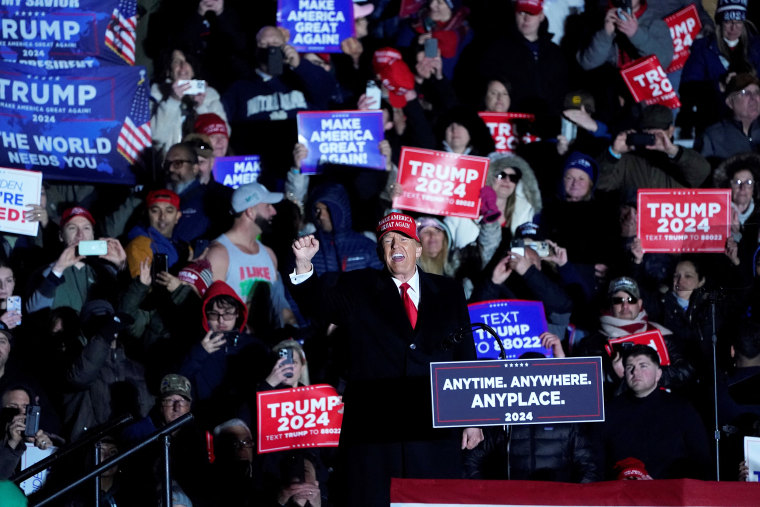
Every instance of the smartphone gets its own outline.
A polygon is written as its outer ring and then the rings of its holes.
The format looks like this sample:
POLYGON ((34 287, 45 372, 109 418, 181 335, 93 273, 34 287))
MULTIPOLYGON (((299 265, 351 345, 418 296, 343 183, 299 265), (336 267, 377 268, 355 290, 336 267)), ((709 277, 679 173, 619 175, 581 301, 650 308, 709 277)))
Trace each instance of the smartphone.
POLYGON ((571 121, 563 117, 561 120, 561 134, 567 139, 568 143, 572 143, 576 139, 577 135, 577 125, 571 121))
MULTIPOLYGON (((22 311, 21 304, 21 297, 16 295, 10 296, 6 299, 6 308, 5 308, 7 312, 17 312, 20 316, 22 311)), ((19 316, 18 324, 21 324, 21 320, 19 316)))
POLYGON ((438 55, 438 40, 432 37, 425 40, 424 43, 424 56, 427 58, 436 58, 438 55))
POLYGON ((107 241, 103 240, 88 240, 84 241, 80 241, 78 245, 78 254, 81 256, 95 256, 106 255, 108 251, 107 241))
POLYGON ((191 80, 179 80, 177 85, 183 85, 189 83, 191 87, 184 91, 184 95, 195 95, 207 92, 206 91, 206 80, 199 80, 193 79, 191 80))
POLYGON ((284 56, 281 47, 268 47, 267 50, 267 73, 272 76, 276 77, 282 75, 283 71, 283 64, 284 56))
POLYGON ((640 147, 651 146, 655 144, 655 138, 654 134, 652 134, 641 132, 635 132, 627 135, 626 142, 627 145, 630 146, 640 147))
POLYGON ((523 257, 525 256, 525 248, 523 247, 511 247, 510 250, 510 252, 523 257))
POLYGON ((374 102, 370 109, 379 109, 381 104, 381 89, 374 80, 369 80, 367 83, 365 94, 368 99, 373 99, 374 102))
MULTIPOLYGON (((284 348, 279 350, 279 357, 286 357, 282 364, 285 365, 293 365, 293 349, 289 348, 284 348)), ((292 371, 284 374, 286 378, 292 378, 293 373, 292 371)))
POLYGON ((625 21, 628 19, 627 14, 622 8, 618 8, 617 11, 617 15, 620 20, 625 21))
POLYGON ((32 437, 36 435, 39 429, 40 413, 40 406, 36 405, 28 405, 26 409, 26 414, 24 435, 28 437, 32 437))
POLYGON ((168 263, 168 255, 163 253, 155 253, 153 256, 153 272, 154 276, 159 273, 163 272, 167 272, 169 268, 168 263))
POLYGON ((539 257, 546 257, 550 255, 551 249, 547 242, 543 241, 524 240, 524 244, 532 249, 537 253, 539 257))

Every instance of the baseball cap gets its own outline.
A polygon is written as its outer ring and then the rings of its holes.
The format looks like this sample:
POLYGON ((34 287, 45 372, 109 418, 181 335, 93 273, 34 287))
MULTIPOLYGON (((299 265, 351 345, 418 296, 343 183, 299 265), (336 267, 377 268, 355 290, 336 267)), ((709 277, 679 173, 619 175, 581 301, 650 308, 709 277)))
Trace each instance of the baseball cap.
POLYGON ((673 113, 671 109, 660 104, 654 104, 644 108, 639 119, 639 127, 644 130, 649 129, 656 129, 667 130, 673 123, 673 113))
POLYGON ((239 187, 233 191, 231 204, 233 209, 237 214, 260 203, 274 204, 280 202, 283 198, 283 193, 277 192, 270 192, 264 186, 257 182, 253 182, 239 187))
POLYGON ((515 4, 515 12, 526 12, 532 15, 536 15, 540 14, 543 10, 543 0, 518 0, 515 4))
POLYGON ((414 89, 415 82, 413 74, 407 65, 403 60, 400 52, 394 48, 390 47, 386 47, 376 51, 373 56, 373 69, 389 93, 388 98, 391 105, 395 108, 402 108, 406 106, 407 101, 405 96, 407 92, 414 89))
POLYGON ((725 93, 727 97, 734 93, 738 92, 753 84, 760 86, 760 81, 754 76, 750 74, 744 73, 740 73, 735 75, 732 79, 728 81, 726 85, 726 89, 725 93))
POLYGON ((62 228, 72 219, 77 216, 81 216, 85 218, 94 226, 95 222, 90 212, 86 209, 80 206, 75 206, 64 210, 60 223, 60 227, 62 228))
POLYGON ((180 199, 178 195, 174 192, 165 188, 160 190, 154 190, 148 193, 146 199, 146 203, 148 207, 159 202, 163 202, 168 203, 178 209, 180 208, 180 199))
POLYGON ((10 329, 4 322, 0 321, 0 333, 6 336, 11 343, 12 343, 14 338, 12 333, 10 329))
POLYGON ((160 385, 160 396, 163 398, 172 395, 179 395, 192 402, 191 389, 191 382, 185 377, 178 374, 167 374, 162 379, 160 385))
POLYGON ((640 298, 640 291, 637 282, 631 278, 627 277, 620 277, 611 281, 609 286, 608 295, 610 296, 619 291, 623 291, 636 298, 640 298))
POLYGON ((715 13, 716 21, 721 22, 728 20, 744 21, 746 19, 748 0, 718 0, 717 7, 715 13))
POLYGON ((596 180, 596 177, 598 173, 598 167, 596 161, 591 157, 585 154, 578 152, 573 152, 568 157, 564 166, 563 173, 571 169, 577 169, 586 173, 589 177, 593 185, 596 180))
POLYGON ((353 1, 353 14, 355 20, 369 16, 374 10, 374 5, 370 2, 363 2, 353 1))
POLYGON ((209 261, 204 259, 201 259, 186 266, 179 271, 178 278, 182 281, 190 284, 197 290, 201 297, 203 296, 208 288, 213 282, 213 274, 211 270, 211 265, 209 261))
POLYGON ((386 234, 390 232, 395 232, 403 234, 408 237, 413 239, 418 242, 420 241, 417 235, 417 228, 415 220, 412 217, 402 213, 391 213, 380 220, 376 229, 377 238, 379 240, 386 234))
POLYGON ((205 113, 198 116, 194 125, 195 132, 201 133, 210 136, 214 134, 222 134, 229 139, 229 134, 226 123, 220 116, 214 113, 205 113))

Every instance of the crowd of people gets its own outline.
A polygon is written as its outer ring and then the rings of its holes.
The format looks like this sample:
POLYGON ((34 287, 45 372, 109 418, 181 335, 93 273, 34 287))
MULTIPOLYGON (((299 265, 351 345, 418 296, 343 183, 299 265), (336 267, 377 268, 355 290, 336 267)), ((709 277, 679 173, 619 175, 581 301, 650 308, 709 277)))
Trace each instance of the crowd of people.
MULTIPOLYGON (((60 448, 119 415, 132 414, 133 422, 99 443, 104 459, 128 448, 189 412, 195 418, 171 437, 172 505, 388 506, 390 477, 513 479, 584 482, 618 479, 714 478, 747 480, 742 437, 760 435, 760 212, 754 203, 760 199, 760 37, 752 20, 760 11, 745 0, 649 0, 513 0, 428 0, 410 17, 398 18, 399 2, 376 0, 353 3, 355 36, 341 42, 342 53, 298 53, 277 23, 275 2, 162 0, 140 7, 140 53, 152 73, 151 99, 153 147, 135 188, 44 181, 40 204, 29 206, 24 220, 40 223, 37 237, 0 233, 0 399, 2 403, 0 479, 12 478, 28 448, 60 448), (540 342, 554 357, 601 356, 607 416, 604 423, 515 425, 457 430, 431 429, 429 362, 476 359, 473 341, 450 345, 445 338, 469 325, 466 303, 502 299, 542 301, 548 327, 540 342), (637 190, 644 188, 687 189, 731 189, 730 233, 723 253, 645 254, 637 225, 637 190), (477 219, 419 214, 393 208, 402 145, 491 158, 477 219), (257 454, 257 392, 329 383, 344 397, 345 413, 340 448, 257 454), (297 141, 297 112, 378 109, 383 112, 382 170, 323 163, 315 176, 300 172, 309 148, 297 141), (682 103, 681 109, 637 103, 621 81, 621 66, 654 54, 666 70, 674 55, 666 16, 694 4, 702 26, 684 66, 667 74, 682 103), (262 169, 257 182, 233 189, 215 181, 212 169, 217 157, 259 154, 262 169), (533 119, 516 120, 509 150, 499 150, 478 111, 528 113, 533 119), (658 329, 667 349, 667 364, 651 347, 610 345, 610 339, 658 329), (25 433, 26 407, 40 406, 40 426, 34 434, 25 433), (382 88, 379 103, 367 93, 369 81, 382 88), (717 428, 722 436, 718 457, 711 436, 717 428), (187 80, 207 82, 198 94, 187 80)), ((154 505, 161 501, 161 450, 149 448, 103 473, 101 505, 154 505)), ((93 457, 83 454, 52 470, 40 495, 82 473, 93 457)), ((91 490, 83 488, 68 494, 61 505, 90 505, 91 490)))

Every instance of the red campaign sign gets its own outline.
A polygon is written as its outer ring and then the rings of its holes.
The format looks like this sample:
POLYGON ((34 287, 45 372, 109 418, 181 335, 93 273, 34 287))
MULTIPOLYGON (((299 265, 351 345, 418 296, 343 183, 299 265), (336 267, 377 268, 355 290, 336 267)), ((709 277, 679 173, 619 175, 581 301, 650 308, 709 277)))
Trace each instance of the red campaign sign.
POLYGON ((332 386, 320 384, 311 386, 261 392, 257 392, 258 426, 258 454, 294 449, 313 447, 338 447, 343 415, 343 403, 341 398, 332 386))
POLYGON ((406 18, 414 14, 420 10, 424 5, 428 3, 426 0, 401 0, 401 5, 399 15, 400 18, 406 18))
POLYGON ((520 138, 516 132, 515 120, 526 120, 531 122, 535 121, 535 115, 526 113, 509 113, 479 112, 478 114, 487 126, 494 141, 497 153, 513 153, 519 144, 528 144, 541 139, 533 134, 527 133, 520 138))
POLYGON ((455 154, 432 150, 402 147, 397 181, 402 188, 402 194, 393 199, 393 207, 401 209, 430 214, 457 216, 467 218, 475 218, 479 217, 480 201, 480 192, 485 183, 489 164, 489 158, 455 154))
POLYGON ((676 12, 664 18, 664 20, 669 28, 674 48, 673 58, 670 65, 667 70, 667 73, 675 72, 683 67, 690 54, 690 49, 694 41, 701 30, 702 26, 695 5, 692 4, 687 7, 676 12))
POLYGON ((621 69, 621 75, 636 102, 643 102, 647 105, 661 104, 673 109, 679 108, 681 104, 678 96, 655 54, 650 56, 642 58, 628 64, 621 69))
POLYGON ((673 190, 656 189, 638 189, 638 233, 644 252, 715 252, 719 253, 724 251, 729 232, 731 208, 730 203, 731 191, 726 189, 673 190))
POLYGON ((670 361, 669 354, 663 336, 659 330, 646 331, 648 332, 639 333, 618 338, 611 338, 607 341, 610 346, 627 343, 645 345, 650 347, 656 351, 659 357, 661 366, 666 366, 670 365, 670 361))

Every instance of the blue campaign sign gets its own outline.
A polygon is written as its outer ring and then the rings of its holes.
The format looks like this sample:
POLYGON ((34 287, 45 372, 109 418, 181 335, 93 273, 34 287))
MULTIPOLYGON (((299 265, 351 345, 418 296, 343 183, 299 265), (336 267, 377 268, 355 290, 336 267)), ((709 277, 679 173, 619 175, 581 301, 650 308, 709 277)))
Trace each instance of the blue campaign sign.
POLYGON ((605 421, 601 357, 585 357, 581 358, 564 358, 430 363, 433 424, 436 428, 449 427, 464 427, 515 424, 540 424, 605 421))
MULTIPOLYGON (((547 330, 547 324, 543 304, 539 301, 507 300, 491 300, 468 305, 471 323, 479 322, 484 323, 493 328, 502 340, 505 348, 507 360, 517 358, 527 352, 538 352, 547 357, 552 357, 552 350, 541 347, 539 336, 547 330)), ((492 336, 483 329, 475 329, 473 335, 478 358, 497 359, 500 352, 498 345, 492 336)))
POLYGON ((49 71, 19 64, 5 63, 0 68, 0 166, 41 171, 46 179, 73 181, 134 184, 135 179, 130 167, 141 159, 143 151, 151 146, 149 92, 145 68, 129 66, 105 66, 89 70, 85 74, 73 71, 49 71))
POLYGON ((136 0, 3 0, 0 4, 0 60, 26 64, 50 70, 89 69, 100 66, 102 60, 111 63, 134 64, 135 54, 136 0))
POLYGON ((277 25, 287 29, 290 34, 289 44, 300 52, 329 52, 338 53, 342 52, 340 45, 342 41, 355 35, 355 30, 352 0, 278 0, 277 25))
POLYGON ((324 164, 339 164, 381 170, 385 169, 385 157, 380 154, 379 144, 384 138, 384 132, 381 111, 331 111, 326 112, 299 112, 297 116, 299 142, 307 146, 309 155, 302 162, 301 171, 305 174, 315 174, 320 172, 320 166, 324 164))
POLYGON ((215 181, 219 182, 228 187, 235 188, 249 183, 256 182, 261 171, 260 162, 260 157, 257 155, 246 155, 242 156, 219 157, 215 158, 214 167, 212 169, 215 181))

